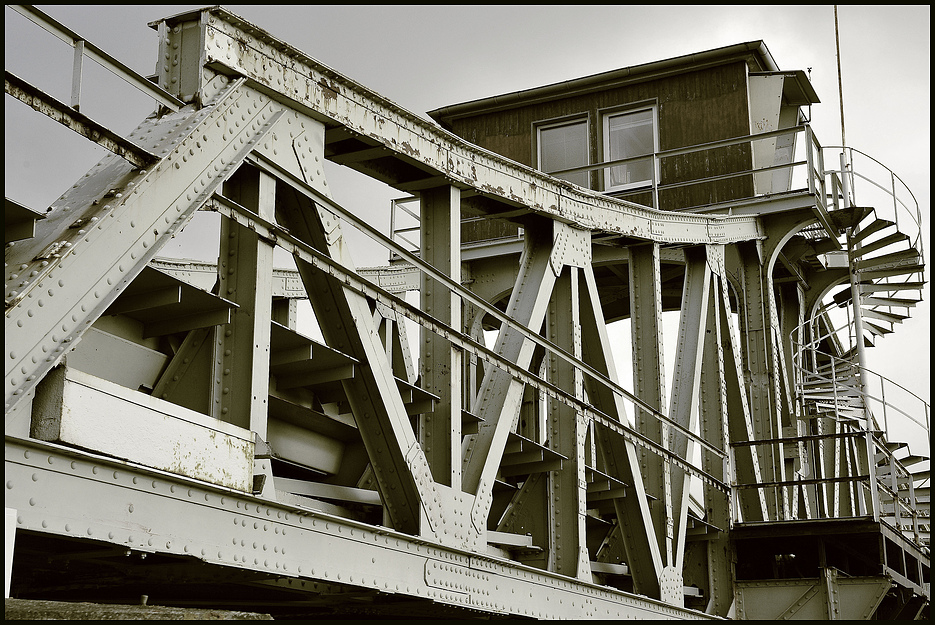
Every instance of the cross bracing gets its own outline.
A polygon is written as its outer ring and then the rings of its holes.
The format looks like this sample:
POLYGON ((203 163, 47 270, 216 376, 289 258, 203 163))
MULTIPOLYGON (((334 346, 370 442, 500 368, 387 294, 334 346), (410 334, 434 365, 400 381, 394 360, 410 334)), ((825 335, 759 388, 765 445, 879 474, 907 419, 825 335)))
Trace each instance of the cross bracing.
MULTIPOLYGON (((117 155, 105 158, 35 226, 35 236, 7 246, 6 323, 7 505, 17 509, 19 529, 27 536, 79 537, 149 554, 194 558, 223 569, 254 574, 232 584, 289 586, 328 606, 355 592, 389 612, 398 596, 474 611, 543 617, 751 615, 733 584, 731 531, 773 523, 851 518, 878 523, 902 560, 889 568, 915 593, 927 568, 927 517, 909 459, 887 455, 886 431, 871 423, 866 403, 853 404, 837 364, 847 350, 805 322, 828 324, 831 318, 798 290, 775 287, 775 267, 798 232, 819 223, 819 235, 841 246, 826 198, 738 216, 662 212, 579 188, 479 148, 409 113, 217 7, 159 22, 163 48, 195 54, 199 62, 165 66, 159 82, 189 104, 176 112, 157 111, 127 138, 158 161, 143 168, 117 155), (335 201, 321 167, 326 159, 343 163, 420 198, 419 251, 414 254, 335 201), (157 255, 200 209, 222 215, 219 259, 207 290, 171 277, 157 255), (627 278, 635 363, 633 392, 617 377, 595 257, 627 278), (463 212, 523 224, 522 251, 505 263, 491 253, 463 261, 460 232, 463 212), (418 307, 384 283, 400 267, 359 271, 350 257, 348 227, 362 230, 417 275, 418 307), (681 314, 670 398, 660 384, 663 299, 681 314), (292 255, 300 289, 274 285, 273 248, 292 255), (298 333, 290 301, 308 298, 321 338, 298 333), (153 433, 145 443, 118 435, 127 422, 153 433), (415 355, 404 335, 406 319, 421 327, 415 355), (234 526, 231 536, 192 528, 193 524, 234 526), (789 343, 791 330, 809 333, 811 343, 789 343), (97 504, 118 490, 132 501, 97 504), (482 338, 485 324, 498 334, 492 345, 482 338), (101 362, 115 358, 133 360, 137 368, 101 362), (618 241, 607 251, 594 243, 606 237, 618 241), (826 384, 813 393, 809 375, 826 384), (886 491, 874 473, 889 476, 886 491), (55 494, 71 492, 64 507, 55 494)), ((921 250, 870 262, 851 244, 858 286, 874 287, 896 271, 920 272, 921 250)), ((863 300, 872 316, 901 301, 863 300)), ((899 237, 864 249, 865 255, 902 241, 899 237)), ((828 289, 849 278, 846 272, 825 278, 828 289)))

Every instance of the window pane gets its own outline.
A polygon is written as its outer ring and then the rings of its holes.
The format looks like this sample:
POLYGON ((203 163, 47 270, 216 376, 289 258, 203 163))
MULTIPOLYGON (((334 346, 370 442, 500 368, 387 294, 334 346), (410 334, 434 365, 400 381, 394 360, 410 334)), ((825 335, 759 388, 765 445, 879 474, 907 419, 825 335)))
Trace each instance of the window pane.
MULTIPOLYGON (((546 173, 563 170, 588 164, 588 150, 587 127, 586 122, 577 122, 570 124, 540 129, 538 138, 539 148, 539 168, 546 173)), ((576 184, 587 187, 589 177, 587 171, 557 176, 576 184)))
MULTIPOLYGON (((607 117, 605 154, 606 160, 624 159, 653 153, 654 144, 653 115, 652 109, 607 117)), ((613 187, 643 183, 651 183, 653 179, 653 164, 652 157, 611 168, 606 171, 608 187, 613 187)))

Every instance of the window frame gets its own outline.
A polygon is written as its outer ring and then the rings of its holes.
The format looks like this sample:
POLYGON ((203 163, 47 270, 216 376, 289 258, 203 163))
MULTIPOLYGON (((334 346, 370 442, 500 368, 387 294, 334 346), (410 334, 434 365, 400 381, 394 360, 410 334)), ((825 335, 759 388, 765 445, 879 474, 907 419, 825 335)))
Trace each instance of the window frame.
POLYGON ((660 150, 660 141, 658 111, 658 104, 655 100, 651 100, 598 110, 602 129, 600 146, 601 162, 609 161, 609 120, 614 117, 648 111, 652 112, 653 152, 645 157, 652 159, 652 179, 612 186, 609 184, 611 167, 604 167, 600 169, 602 192, 609 193, 631 191, 639 189, 654 189, 659 183, 659 159, 655 156, 660 150))
MULTIPOLYGON (((541 138, 541 131, 560 127, 574 125, 583 123, 585 128, 585 147, 586 162, 578 166, 585 166, 592 165, 591 126, 590 114, 585 113, 578 113, 570 115, 533 122, 533 136, 536 167, 540 172, 553 175, 542 168, 541 138)), ((586 184, 580 185, 591 190, 591 171, 585 171, 586 184)), ((560 178, 572 184, 577 183, 560 178)))

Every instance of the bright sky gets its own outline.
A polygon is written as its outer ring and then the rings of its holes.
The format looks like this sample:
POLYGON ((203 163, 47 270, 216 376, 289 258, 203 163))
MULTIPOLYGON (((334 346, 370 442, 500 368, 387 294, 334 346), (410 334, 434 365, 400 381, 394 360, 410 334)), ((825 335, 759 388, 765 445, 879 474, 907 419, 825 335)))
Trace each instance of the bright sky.
MULTIPOLYGON (((829 6, 683 6, 679 7, 575 6, 404 7, 384 6, 231 6, 234 12, 305 53, 417 114, 446 105, 567 80, 596 73, 762 38, 782 70, 811 69, 812 81, 822 103, 813 107, 812 125, 822 145, 841 145, 833 8, 829 6)), ((847 144, 870 155, 892 169, 908 186, 921 206, 926 252, 929 256, 930 184, 930 6, 850 6, 839 8, 839 19, 847 144)), ((10 98, 5 98, 5 196, 43 211, 102 156, 103 151, 10 98)), ((145 23, 201 6, 67 6, 39 7, 145 76, 154 73, 158 36, 145 23)), ((71 49, 5 8, 5 68, 68 102, 70 93, 71 49)), ((924 301, 914 309, 913 318, 869 352, 870 367, 929 400, 930 356, 930 308, 927 288, 924 301)), ((82 111, 120 132, 128 133, 153 108, 148 101, 86 61, 82 111)), ((369 201, 360 195, 339 197, 347 205, 369 201)), ((372 205, 385 208, 383 197, 372 205)))

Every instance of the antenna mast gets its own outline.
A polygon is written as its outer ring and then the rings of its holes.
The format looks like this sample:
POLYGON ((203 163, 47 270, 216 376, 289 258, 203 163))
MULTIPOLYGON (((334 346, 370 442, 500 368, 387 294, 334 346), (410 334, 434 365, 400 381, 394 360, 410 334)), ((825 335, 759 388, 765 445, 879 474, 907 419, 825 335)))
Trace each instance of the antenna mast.
POLYGON ((835 38, 836 44, 837 70, 839 92, 842 144, 842 148, 846 148, 845 133, 843 94, 841 67, 841 60, 839 34, 837 5, 834 5, 835 38))

